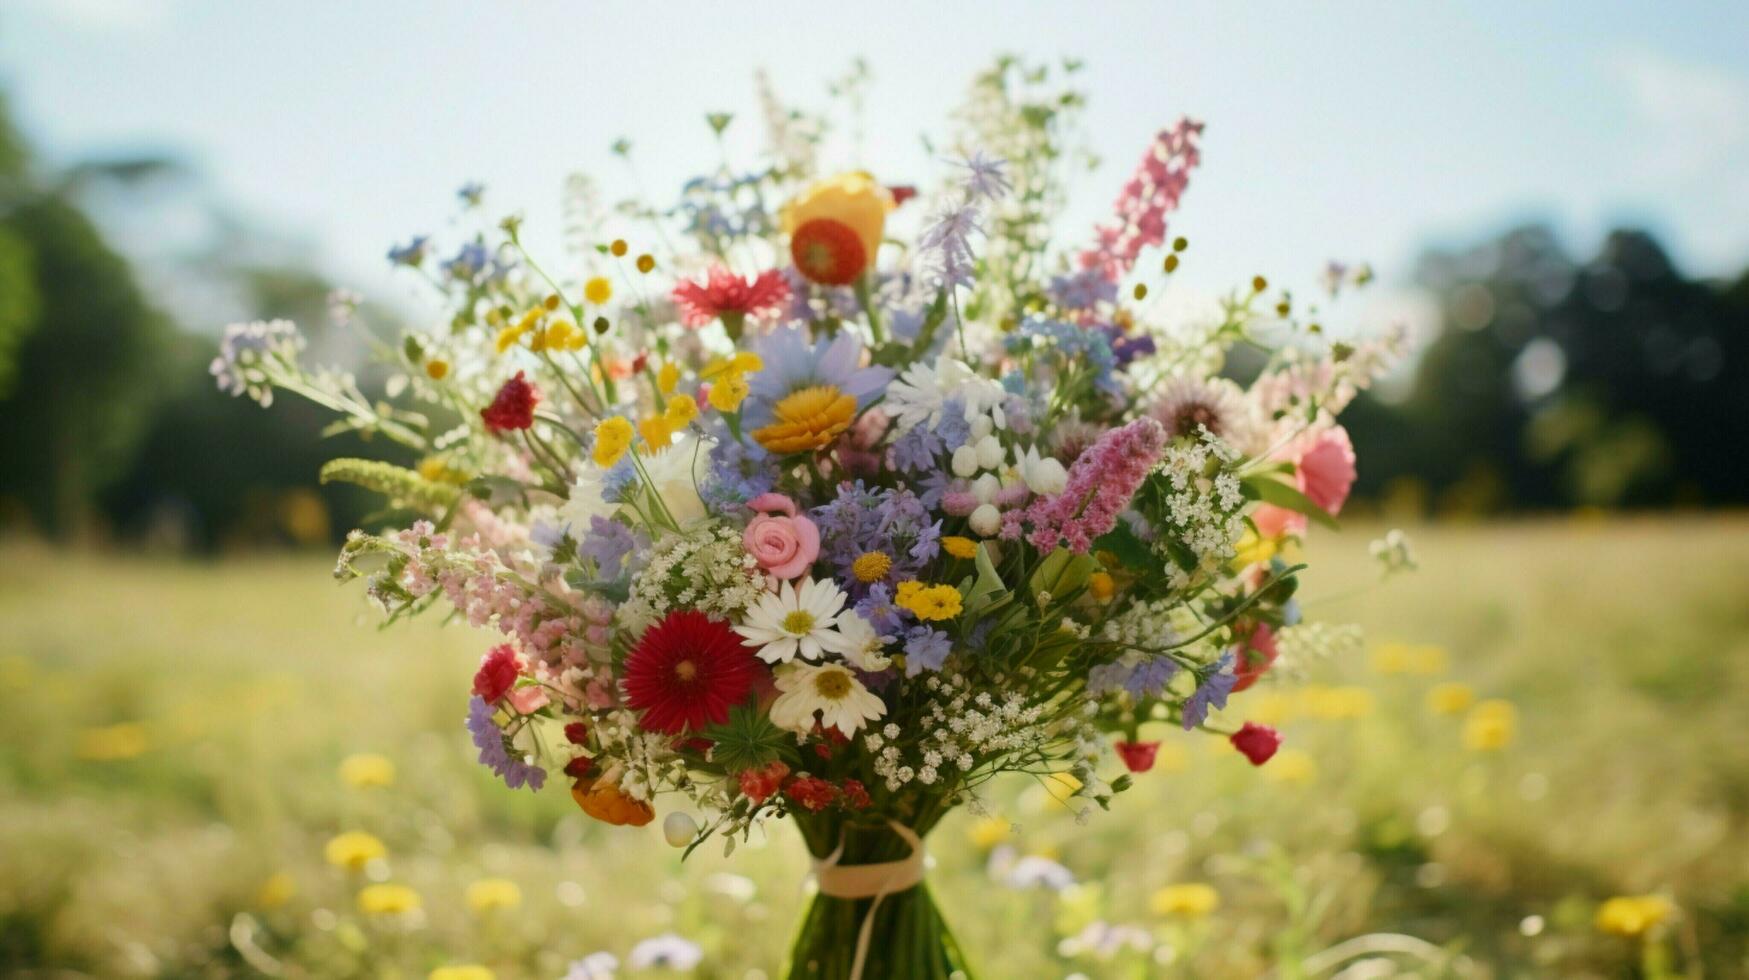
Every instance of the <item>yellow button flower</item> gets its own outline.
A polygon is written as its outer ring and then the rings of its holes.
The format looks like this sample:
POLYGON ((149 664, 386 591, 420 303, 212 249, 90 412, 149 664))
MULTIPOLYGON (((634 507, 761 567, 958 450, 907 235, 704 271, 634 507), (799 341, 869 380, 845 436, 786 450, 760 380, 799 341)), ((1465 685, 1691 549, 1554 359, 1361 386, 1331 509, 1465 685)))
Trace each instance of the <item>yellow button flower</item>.
POLYGON ((361 912, 371 915, 391 916, 404 914, 421 908, 422 902, 420 895, 410 887, 389 883, 368 885, 357 895, 357 906, 361 912))
POLYGON ((664 415, 657 415, 646 418, 638 424, 638 431, 652 453, 658 453, 665 450, 671 445, 676 427, 672 421, 664 415))
POLYGON ((1639 937, 1666 921, 1675 912, 1675 907, 1668 899, 1658 895, 1643 895, 1639 896, 1618 896, 1608 899, 1598 908, 1595 918, 1595 928, 1610 934, 1627 937, 1639 937))
POLYGON ((376 836, 360 831, 352 831, 337 835, 328 842, 325 848, 325 859, 332 865, 352 871, 359 871, 372 861, 385 857, 387 853, 385 846, 376 836))
POLYGON ((852 172, 820 180, 804 190, 783 208, 781 215, 782 229, 791 236, 791 254, 798 270, 812 281, 832 285, 846 285, 856 280, 873 263, 883 235, 886 215, 895 206, 891 193, 865 172, 852 172))
POLYGON ((960 536, 944 536, 939 540, 943 550, 953 557, 961 559, 972 559, 976 556, 977 544, 972 539, 960 536))
POLYGON ((876 551, 861 554, 852 562, 852 573, 860 582, 867 583, 877 582, 885 577, 893 565, 891 557, 883 552, 876 551))
POLYGON ((433 358, 426 363, 425 370, 429 378, 433 380, 442 380, 449 374, 450 368, 448 361, 438 358, 433 358))
POLYGON ((631 423, 622 416, 613 416, 598 423, 594 430, 595 444, 591 456, 597 465, 605 468, 615 465, 630 446, 634 433, 631 423))
POLYGON ((1088 584, 1090 593, 1097 600, 1103 602, 1110 600, 1114 595, 1116 590, 1115 581, 1109 573, 1103 572, 1095 572, 1090 576, 1088 584))
POLYGON ((586 281, 584 288, 584 297, 591 305, 603 305, 610 301, 613 294, 612 283, 605 277, 595 276, 586 281))
POLYGON ((466 900, 469 907, 475 914, 483 914, 502 909, 514 909, 522 904, 522 894, 518 885, 513 881, 501 878, 489 878, 471 882, 466 891, 466 900))
POLYGON ((1312 782, 1317 777, 1317 767, 1315 759, 1309 754, 1303 751, 1294 749, 1283 749, 1262 770, 1263 774, 1274 781, 1292 784, 1304 784, 1312 782))
POLYGON ((778 421, 753 431, 753 437, 767 450, 781 455, 823 449, 851 425, 855 417, 856 401, 854 396, 842 393, 835 385, 821 385, 797 390, 776 403, 772 411, 778 421))
POLYGON ((731 372, 722 376, 711 385, 707 396, 709 404, 720 412, 728 413, 736 411, 750 393, 750 387, 742 374, 738 372, 731 372))
POLYGON ((1480 702, 1472 709, 1465 720, 1462 737, 1465 747, 1473 751, 1481 752, 1502 750, 1511 744, 1516 734, 1517 710, 1510 702, 1495 699, 1480 702))
POLYGON ((1206 917, 1220 906, 1219 893, 1209 885, 1201 883, 1185 883, 1165 886, 1154 892, 1150 899, 1150 906, 1154 914, 1193 919, 1206 917))
POLYGON ((264 881, 257 893, 256 901, 261 908, 277 908, 283 906, 295 896, 297 891, 296 881, 291 874, 282 871, 275 873, 264 881))
POLYGON ((896 604, 910 611, 920 620, 935 621, 951 619, 962 611, 962 600, 959 591, 951 585, 925 586, 917 582, 907 582, 900 585, 895 600, 896 604))
POLYGON ((1012 823, 1006 819, 998 816, 988 816, 976 820, 968 830, 968 839, 976 847, 985 851, 1012 837, 1012 823))
POLYGON ((492 970, 482 965, 472 964, 462 964, 439 967, 435 968, 429 972, 427 980, 495 980, 496 975, 492 970))
POLYGON ((384 756, 370 753, 362 753, 349 756, 342 760, 339 769, 340 778, 348 785, 357 788, 387 787, 393 784, 396 772, 393 762, 384 756))
POLYGON ((699 409, 697 403, 691 396, 682 395, 669 400, 664 413, 669 422, 677 428, 683 427, 699 416, 699 409))
POLYGON ((1427 692, 1426 699, 1427 709, 1436 714, 1455 715, 1465 712, 1475 701, 1475 691, 1469 686, 1463 683, 1449 682, 1436 685, 1427 692))

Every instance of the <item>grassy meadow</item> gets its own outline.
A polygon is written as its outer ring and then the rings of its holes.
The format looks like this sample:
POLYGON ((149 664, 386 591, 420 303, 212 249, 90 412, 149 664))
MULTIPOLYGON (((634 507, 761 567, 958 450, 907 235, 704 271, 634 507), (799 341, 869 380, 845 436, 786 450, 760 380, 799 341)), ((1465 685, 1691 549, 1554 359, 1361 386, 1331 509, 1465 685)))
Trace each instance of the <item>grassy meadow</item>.
MULTIPOLYGON (((1370 652, 1316 667, 1299 685, 1264 685, 1236 698, 1228 716, 1279 723, 1289 747, 1256 770, 1221 739, 1166 731, 1157 769, 1083 826, 1040 784, 1017 779, 990 801, 1003 820, 956 814, 932 837, 932 884, 984 978, 1333 976, 1588 977, 1749 974, 1749 518, 1583 520, 1431 527, 1413 532, 1422 571, 1375 586, 1365 526, 1316 543, 1303 595, 1309 617, 1362 623, 1370 652), (1598 929, 1598 904, 1613 895, 1662 894, 1675 912, 1637 938, 1598 929), (1466 692, 1513 705, 1482 717, 1463 704, 1466 692), (1077 884, 1048 888, 1053 865, 1057 861, 1077 884)), ((422 977, 443 964, 486 963, 502 978, 560 978, 570 960, 673 932, 701 945, 705 957, 689 974, 626 968, 621 976, 777 977, 804 894, 805 853, 783 826, 726 860, 713 845, 683 863, 655 826, 618 830, 584 819, 560 783, 539 794, 506 791, 474 763, 463 724, 469 674, 488 637, 432 620, 381 632, 357 590, 332 584, 325 554, 204 562, 58 554, 30 545, 0 548, 0 974, 51 977, 422 977), (387 851, 350 872, 324 859, 329 839, 347 830, 371 833, 387 851), (365 913, 357 896, 371 882, 409 886, 420 905, 400 916, 365 913), (356 752, 392 761, 389 786, 349 786, 338 770, 356 752)))

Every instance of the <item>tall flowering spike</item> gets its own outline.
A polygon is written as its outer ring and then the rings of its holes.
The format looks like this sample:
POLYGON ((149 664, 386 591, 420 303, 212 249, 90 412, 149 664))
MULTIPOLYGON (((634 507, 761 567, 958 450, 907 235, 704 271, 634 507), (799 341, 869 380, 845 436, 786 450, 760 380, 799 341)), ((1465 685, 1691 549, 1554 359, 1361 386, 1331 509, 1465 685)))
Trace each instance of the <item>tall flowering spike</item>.
POLYGON ((1065 490, 1058 495, 1038 499, 1024 512, 1010 512, 1010 534, 1018 534, 1018 520, 1023 520, 1034 528, 1028 539, 1037 549, 1048 552, 1063 543, 1079 554, 1090 550, 1094 539, 1109 532, 1163 452, 1166 432, 1153 418, 1143 418, 1107 432, 1078 457, 1070 469, 1065 490))
POLYGON ((1145 152, 1132 178, 1124 186, 1114 204, 1114 222, 1095 227, 1095 245, 1079 254, 1080 267, 1096 272, 1108 282, 1118 282, 1133 268, 1143 248, 1164 244, 1167 226, 1166 215, 1175 209, 1189 181, 1190 172, 1200 164, 1199 138, 1204 124, 1185 118, 1171 128, 1160 132, 1145 152))
POLYGON ((487 429, 495 433, 510 430, 524 430, 531 427, 535 407, 539 401, 539 392, 526 380, 524 372, 518 371, 516 375, 503 384, 490 404, 480 412, 487 429))

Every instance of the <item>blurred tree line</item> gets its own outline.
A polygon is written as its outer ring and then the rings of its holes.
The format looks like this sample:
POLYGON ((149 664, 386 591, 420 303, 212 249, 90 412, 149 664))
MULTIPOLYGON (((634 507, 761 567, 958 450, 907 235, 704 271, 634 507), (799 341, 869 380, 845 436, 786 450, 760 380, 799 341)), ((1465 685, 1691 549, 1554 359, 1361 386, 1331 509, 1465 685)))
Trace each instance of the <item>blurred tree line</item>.
MULTIPOLYGON (((203 549, 232 544, 328 542, 353 524, 371 504, 367 496, 345 487, 314 487, 320 463, 343 448, 321 438, 325 413, 291 398, 266 411, 217 391, 207 369, 217 350, 216 336, 184 330, 147 295, 134 266, 107 241, 85 202, 97 198, 134 206, 193 178, 173 161, 145 158, 105 161, 47 173, 36 165, 0 103, 0 461, 0 525, 82 543, 116 540, 203 549)), ((304 267, 259 262, 233 238, 184 258, 241 318, 287 317, 320 337, 327 319, 328 282, 304 267)))
MULTIPOLYGON (((148 542, 180 549, 275 543, 324 544, 359 522, 372 502, 351 488, 313 486, 324 459, 361 450, 322 439, 323 412, 292 397, 266 410, 216 391, 208 373, 217 337, 182 326, 284 316, 300 324, 318 357, 345 360, 350 353, 328 330, 330 284, 302 263, 251 249, 247 230, 233 227, 160 277, 224 294, 226 313, 169 315, 140 282, 141 268, 106 240, 90 204, 135 211, 194 177, 170 159, 109 160, 49 173, 33 161, 0 104, 0 488, 0 527, 25 528, 65 540, 148 542)), ((1359 494, 1397 513, 1462 514, 1575 507, 1725 506, 1749 503, 1749 466, 1736 448, 1749 417, 1749 273, 1728 284, 1684 277, 1649 234, 1618 230, 1589 260, 1572 257, 1548 229, 1527 226, 1463 251, 1429 253, 1415 279, 1438 300, 1442 326, 1417 360, 1402 400, 1364 396, 1344 415, 1361 457, 1359 494)), ((364 309, 379 325, 394 326, 381 309, 364 309)))

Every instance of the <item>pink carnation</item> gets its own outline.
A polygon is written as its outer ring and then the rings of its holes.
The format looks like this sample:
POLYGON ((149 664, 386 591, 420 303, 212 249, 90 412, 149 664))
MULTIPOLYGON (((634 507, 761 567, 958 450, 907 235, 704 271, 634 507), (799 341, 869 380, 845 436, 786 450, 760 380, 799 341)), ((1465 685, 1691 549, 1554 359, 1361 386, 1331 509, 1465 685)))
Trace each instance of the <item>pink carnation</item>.
POLYGON ((473 680, 472 693, 479 696, 489 703, 495 703, 511 690, 521 672, 521 664, 510 644, 502 644, 491 649, 483 658, 473 680))
POLYGON ((1350 438, 1341 425, 1330 425, 1309 436, 1302 441, 1296 462, 1296 478, 1300 491, 1315 504, 1333 516, 1339 513, 1357 477, 1356 457, 1350 438))
POLYGON ((786 496, 767 492, 754 498, 747 505, 757 513, 744 531, 743 544, 759 565, 775 578, 787 580, 800 576, 812 565, 819 553, 820 537, 817 525, 809 517, 798 515, 794 502, 786 496))

